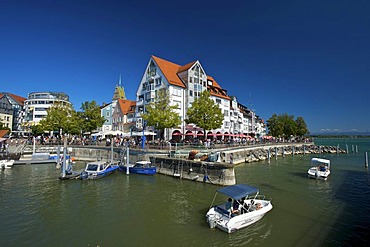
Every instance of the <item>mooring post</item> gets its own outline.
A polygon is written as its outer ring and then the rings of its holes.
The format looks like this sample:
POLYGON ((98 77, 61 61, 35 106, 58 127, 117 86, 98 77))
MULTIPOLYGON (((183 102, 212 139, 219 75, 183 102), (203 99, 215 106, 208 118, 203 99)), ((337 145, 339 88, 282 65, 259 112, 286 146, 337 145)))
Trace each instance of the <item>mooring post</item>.
POLYGON ((367 169, 368 165, 368 155, 366 151, 365 153, 365 166, 367 169))
POLYGON ((307 146, 303 145, 303 152, 304 156, 306 152, 306 147, 307 146))
POLYGON ((321 146, 319 146, 319 154, 321 154, 321 146))
POLYGON ((336 154, 340 153, 339 152, 339 143, 336 148, 336 154))
POLYGON ((285 157, 285 150, 283 146, 282 148, 282 155, 284 159, 285 157))
POLYGON ((348 154, 349 153, 348 146, 346 143, 346 153, 348 154))
POLYGON ((270 148, 268 150, 268 164, 270 164, 271 155, 270 148))
POLYGON ((277 160, 277 156, 278 152, 277 147, 275 147, 275 160, 277 160))
POLYGON ((292 146, 292 154, 294 157, 295 151, 295 146, 292 146))
POLYGON ((129 148, 127 145, 126 150, 126 174, 129 174, 129 161, 130 163, 129 158, 129 148))
POLYGON ((358 146, 356 144, 355 148, 357 154, 358 152, 358 146))
POLYGON ((354 145, 352 143, 352 153, 354 153, 354 145))

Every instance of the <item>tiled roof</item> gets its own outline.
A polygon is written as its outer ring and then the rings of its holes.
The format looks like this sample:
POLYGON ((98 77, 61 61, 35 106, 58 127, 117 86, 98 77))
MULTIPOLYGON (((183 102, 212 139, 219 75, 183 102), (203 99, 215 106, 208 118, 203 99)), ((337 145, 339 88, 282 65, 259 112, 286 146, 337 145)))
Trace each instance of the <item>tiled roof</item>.
POLYGON ((118 100, 118 104, 123 114, 126 115, 130 113, 135 113, 135 111, 136 101, 120 99, 118 100))
MULTIPOLYGON (((24 105, 24 101, 28 99, 11 93, 5 93, 6 94, 15 100, 18 104, 22 106, 24 105)), ((4 93, 0 93, 0 99, 4 94, 4 93)))
POLYGON ((182 72, 187 70, 191 67, 196 63, 196 61, 192 61, 194 62, 191 62, 183 66, 181 66, 177 72, 178 73, 182 72))
POLYGON ((9 131, 10 130, 0 130, 0 138, 4 137, 9 131))
POLYGON ((186 88, 185 84, 184 84, 178 76, 177 73, 180 70, 178 69, 182 66, 176 64, 157 57, 153 55, 152 56, 153 60, 154 60, 170 84, 184 88, 186 88))
MULTIPOLYGON (((172 85, 175 85, 184 88, 186 88, 186 86, 179 77, 178 74, 179 73, 187 70, 194 65, 197 61, 194 61, 182 66, 157 57, 153 55, 152 56, 153 60, 154 60, 166 78, 168 82, 172 85)), ((212 86, 208 85, 207 87, 210 92, 213 96, 222 98, 230 100, 230 98, 227 94, 227 91, 221 88, 219 84, 217 83, 213 77, 207 75, 207 79, 212 81, 213 85, 212 86)))
POLYGON ((213 81, 212 82, 212 87, 211 85, 207 85, 208 90, 209 90, 211 95, 214 96, 222 98, 229 100, 230 100, 230 98, 227 94, 226 90, 222 89, 212 76, 207 76, 207 80, 213 81))

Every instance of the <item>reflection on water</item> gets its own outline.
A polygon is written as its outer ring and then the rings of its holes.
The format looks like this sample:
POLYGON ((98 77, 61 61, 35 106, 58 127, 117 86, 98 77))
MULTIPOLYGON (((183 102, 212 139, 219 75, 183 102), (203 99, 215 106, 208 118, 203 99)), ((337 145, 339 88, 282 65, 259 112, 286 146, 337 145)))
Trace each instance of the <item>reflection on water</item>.
MULTIPOLYGON (((244 246, 248 245, 269 246, 358 246, 366 242, 370 220, 369 216, 370 206, 367 202, 370 195, 369 171, 363 168, 363 154, 348 154, 344 155, 326 155, 332 162, 332 173, 327 181, 307 179, 307 171, 310 166, 311 156, 289 156, 270 161, 240 165, 236 167, 237 181, 259 187, 261 193, 272 199, 273 209, 255 224, 229 235, 217 229, 209 229, 205 216, 218 186, 183 180, 164 175, 142 176, 134 174, 116 173, 100 180, 84 181, 77 180, 63 181, 58 180, 59 171, 52 165, 16 166, 12 169, 0 170, 0 246, 155 246, 159 245, 174 246, 244 246)), ((85 164, 76 164, 82 168, 85 164)))

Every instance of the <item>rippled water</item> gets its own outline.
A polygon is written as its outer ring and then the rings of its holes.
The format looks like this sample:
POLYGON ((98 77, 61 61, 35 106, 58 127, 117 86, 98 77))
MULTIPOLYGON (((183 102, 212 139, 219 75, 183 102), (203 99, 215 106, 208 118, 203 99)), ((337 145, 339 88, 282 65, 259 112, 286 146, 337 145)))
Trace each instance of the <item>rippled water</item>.
MULTIPOLYGON (((370 227, 370 207, 369 203, 370 177, 368 170, 364 166, 364 151, 370 151, 370 140, 317 140, 331 143, 321 145, 330 145, 358 143, 358 153, 325 155, 332 161, 332 173, 327 181, 308 179, 306 175, 312 155, 288 156, 267 162, 244 164, 236 166, 237 182, 260 187, 261 193, 272 199, 274 208, 258 222, 232 234, 227 234, 217 229, 209 229, 205 219, 205 214, 209 207, 218 186, 183 180, 164 175, 146 176, 117 173, 96 181, 58 181, 59 172, 51 164, 20 166, 0 171, 0 246, 187 246, 244 246, 248 245, 269 246, 358 246, 366 244, 370 227)), ((85 164, 79 163, 77 169, 85 164)))

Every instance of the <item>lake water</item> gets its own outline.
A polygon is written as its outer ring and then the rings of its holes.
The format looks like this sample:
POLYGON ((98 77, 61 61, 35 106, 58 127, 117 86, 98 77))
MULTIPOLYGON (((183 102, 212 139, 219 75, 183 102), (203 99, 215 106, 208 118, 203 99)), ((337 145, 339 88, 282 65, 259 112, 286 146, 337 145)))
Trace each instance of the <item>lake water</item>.
MULTIPOLYGON (((267 161, 239 165, 235 168, 237 183, 245 183, 260 188, 261 193, 272 199, 273 209, 258 222, 248 227, 231 234, 225 233, 217 229, 209 229, 205 219, 205 215, 219 186, 184 180, 158 174, 154 176, 127 175, 123 173, 116 173, 97 181, 84 181, 76 180, 62 181, 58 179, 59 172, 52 164, 16 166, 9 170, 0 170, 0 246, 247 246, 365 246, 369 240, 370 220, 370 178, 369 171, 365 166, 364 151, 370 152, 370 139, 319 139, 314 142, 319 145, 339 145, 343 149, 349 147, 350 154, 327 154, 318 156, 329 158, 332 164, 332 172, 327 181, 307 179, 307 173, 312 155, 288 155, 284 158, 272 159, 269 165, 267 161), (351 152, 352 145, 357 145, 357 152, 351 152)), ((77 163, 76 168, 82 167, 85 163, 77 163)))

